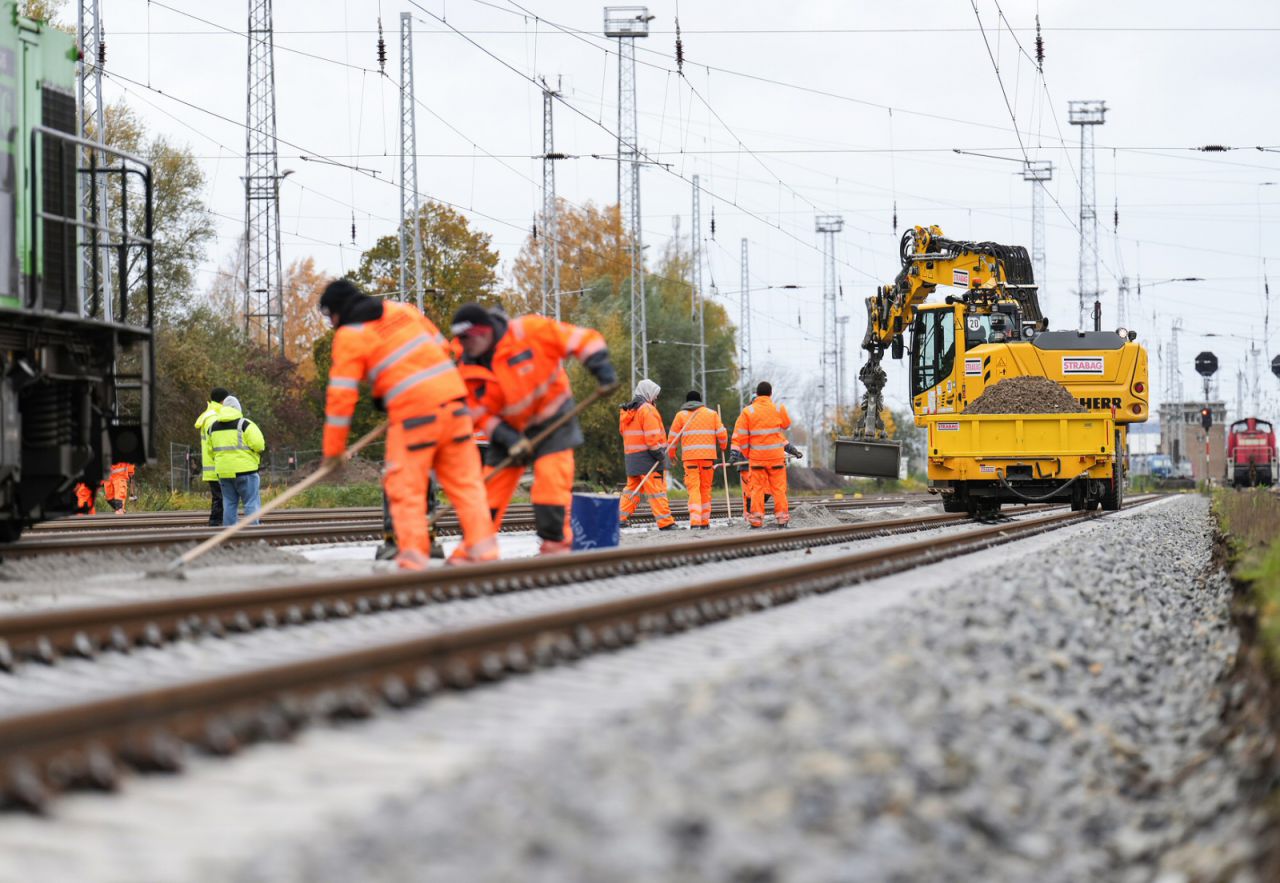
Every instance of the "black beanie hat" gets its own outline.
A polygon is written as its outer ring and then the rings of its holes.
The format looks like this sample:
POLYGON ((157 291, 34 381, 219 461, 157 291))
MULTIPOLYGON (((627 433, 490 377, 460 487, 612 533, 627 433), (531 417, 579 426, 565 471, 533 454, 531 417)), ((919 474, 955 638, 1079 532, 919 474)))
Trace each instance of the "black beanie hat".
POLYGON ((493 327, 493 320, 488 310, 476 303, 468 303, 459 308, 453 316, 451 329, 452 335, 456 336, 464 333, 472 327, 477 326, 493 327))
POLYGON ((319 303, 321 310, 331 315, 336 315, 341 319, 354 302, 364 296, 358 287, 347 278, 339 278, 328 284, 321 296, 319 303))
POLYGON ((220 387, 214 387, 209 394, 209 399, 214 402, 220 404, 231 394, 227 389, 220 387))
POLYGON ((686 395, 685 402, 702 402, 703 400, 701 394, 695 390, 691 390, 686 395))
POLYGON ((771 396, 772 392, 772 388, 770 383, 766 381, 762 381, 757 385, 756 392, 756 396, 771 396))

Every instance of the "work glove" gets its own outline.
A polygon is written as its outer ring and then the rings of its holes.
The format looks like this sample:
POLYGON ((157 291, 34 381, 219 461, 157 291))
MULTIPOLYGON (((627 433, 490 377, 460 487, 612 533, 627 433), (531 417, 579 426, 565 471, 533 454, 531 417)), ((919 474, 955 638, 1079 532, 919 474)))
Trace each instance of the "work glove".
POLYGON ((653 449, 649 449, 649 453, 656 464, 658 464, 660 470, 666 471, 667 465, 667 456, 665 451, 660 448, 655 448, 653 449))
POLYGON ((506 449, 507 453, 513 460, 514 465, 526 465, 530 461, 533 450, 531 441, 520 432, 506 422, 500 422, 491 434, 491 440, 495 445, 506 449))
POLYGON ((747 463, 747 458, 743 456, 739 449, 733 448, 729 454, 729 463, 732 464, 747 463))
POLYGON ((799 448, 789 442, 784 449, 785 453, 791 457, 798 459, 803 459, 803 453, 799 448))
POLYGON ((533 445, 531 440, 525 436, 521 435, 519 439, 515 444, 508 448, 508 455, 512 458, 515 465, 524 466, 528 464, 532 459, 533 451, 533 445))
POLYGON ((608 387, 617 384, 617 373, 609 358, 607 350, 602 350, 585 359, 584 366, 594 375, 600 387, 608 387))
POLYGON ((372 397, 372 403, 375 410, 381 413, 386 413, 386 406, 383 398, 376 396, 372 397))

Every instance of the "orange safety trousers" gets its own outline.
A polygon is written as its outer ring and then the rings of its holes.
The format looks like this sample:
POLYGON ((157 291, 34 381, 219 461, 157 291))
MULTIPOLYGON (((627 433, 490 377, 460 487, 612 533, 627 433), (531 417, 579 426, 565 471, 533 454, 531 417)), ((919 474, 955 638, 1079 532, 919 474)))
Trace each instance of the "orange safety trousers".
POLYGON ((715 460, 696 460, 685 462, 685 482, 688 493, 688 507, 691 526, 709 526, 711 517, 712 501, 715 473, 715 460))
POLYGON ((661 471, 655 469, 649 476, 628 476, 627 488, 620 501, 621 522, 625 524, 638 507, 642 497, 648 504, 660 529, 675 523, 675 518, 671 515, 666 493, 665 476, 661 471))
POLYGON ((459 561, 491 561, 499 558, 495 527, 489 515, 471 418, 463 401, 451 401, 410 419, 392 422, 387 433, 384 485, 398 545, 401 550, 414 550, 429 557, 430 544, 427 526, 427 486, 432 469, 453 506, 462 530, 462 543, 450 558, 459 561))
MULTIPOLYGON (((572 532, 570 523, 575 462, 573 448, 536 457, 533 462, 533 481, 530 497, 534 510, 536 532, 541 539, 556 542, 572 542, 572 532), (555 525, 548 523, 549 518, 554 518, 555 525)), ((495 528, 500 526, 518 483, 525 470, 526 466, 511 466, 503 469, 486 482, 489 511, 495 528)), ((493 470, 488 468, 486 475, 493 470)))
POLYGON ((780 525, 789 524, 789 506, 787 496, 787 480, 785 464, 753 465, 749 467, 751 503, 748 519, 752 526, 762 526, 764 514, 764 498, 767 493, 773 497, 776 522, 780 525))

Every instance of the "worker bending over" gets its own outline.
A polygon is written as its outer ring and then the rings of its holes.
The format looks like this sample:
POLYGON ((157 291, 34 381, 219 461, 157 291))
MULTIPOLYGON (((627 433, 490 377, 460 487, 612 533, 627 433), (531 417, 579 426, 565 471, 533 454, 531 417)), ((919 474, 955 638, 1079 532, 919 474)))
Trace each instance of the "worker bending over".
POLYGON ((574 448, 584 440, 577 418, 569 419, 534 446, 531 440, 576 406, 562 362, 569 355, 580 360, 601 387, 613 386, 617 378, 602 335, 597 331, 533 314, 510 319, 502 312, 471 303, 459 308, 453 318, 452 330, 463 350, 462 370, 466 373, 469 399, 479 429, 490 440, 484 459, 489 470, 510 455, 516 462, 486 479, 488 502, 494 525, 499 527, 525 467, 532 462, 534 476, 531 492, 536 534, 541 539, 540 554, 567 553, 571 548, 570 510, 574 475, 574 448))
POLYGON ((753 402, 743 410, 736 423, 733 435, 733 447, 738 459, 747 459, 750 506, 747 519, 752 528, 763 527, 765 494, 773 496, 775 517, 778 527, 787 527, 789 523, 789 509, 787 495, 786 467, 788 443, 784 431, 792 424, 785 406, 775 406, 771 399, 771 385, 767 382, 759 382, 753 402))
POLYGON ((642 498, 648 503, 660 530, 675 529, 675 521, 671 514, 666 492, 665 472, 668 444, 661 416, 654 404, 662 389, 654 382, 646 377, 636 385, 634 399, 621 407, 619 426, 624 444, 624 458, 626 473, 628 477, 626 489, 620 501, 620 516, 622 525, 626 524, 642 498))
POLYGON ((680 445, 687 489, 690 529, 709 529, 712 504, 712 492, 718 451, 725 449, 728 441, 726 430, 718 414, 705 406, 699 391, 689 391, 684 404, 673 419, 669 452, 674 452, 676 445, 680 445))
POLYGON ((398 545, 397 564, 402 570, 425 570, 431 551, 427 526, 427 484, 433 467, 456 512, 463 539, 448 561, 455 564, 498 559, 496 533, 485 504, 484 490, 464 385, 438 328, 412 305, 368 297, 346 278, 328 284, 319 303, 334 329, 322 451, 328 462, 343 455, 362 380, 371 382, 375 405, 387 411, 389 420, 383 480, 398 545))
POLYGON ((116 515, 121 515, 125 514, 130 479, 134 475, 136 468, 134 464, 121 462, 113 464, 107 478, 102 482, 105 498, 116 515))

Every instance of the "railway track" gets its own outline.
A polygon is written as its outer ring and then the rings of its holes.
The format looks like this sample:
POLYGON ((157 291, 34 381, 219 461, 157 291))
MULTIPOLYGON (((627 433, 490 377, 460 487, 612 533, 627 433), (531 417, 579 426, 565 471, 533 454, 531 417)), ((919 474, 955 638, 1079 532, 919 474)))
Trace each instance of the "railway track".
MULTIPOLYGON (((220 529, 199 524, 199 516, 188 511, 130 516, 96 516, 45 523, 30 531, 16 543, 0 546, 0 559, 65 553, 174 547, 197 543, 215 534, 220 529)), ((383 538, 383 515, 376 506, 329 510, 288 510, 267 515, 262 525, 233 538, 229 545, 263 542, 273 545, 299 545, 367 541, 383 538)), ((883 508, 931 500, 926 495, 854 500, 823 499, 799 500, 838 510, 883 508)), ((504 520, 502 532, 532 531, 535 525, 531 505, 512 506, 504 520)), ((444 510, 436 526, 441 536, 457 535, 460 527, 450 508, 444 510)), ((687 518, 687 503, 673 501, 672 512, 679 520, 687 518)), ((728 512, 722 500, 713 505, 712 518, 725 518, 728 512)), ((635 513, 630 522, 638 524, 653 523, 651 513, 635 513)))
MULTIPOLYGON (((1102 517, 1098 512, 1057 512, 875 550, 826 556, 782 566, 739 568, 730 576, 695 576, 677 587, 448 630, 424 637, 378 642, 356 649, 101 698, 0 717, 0 794, 12 804, 39 809, 56 791, 77 786, 113 788, 123 765, 145 770, 179 768, 185 743, 223 754, 253 740, 284 737, 311 718, 364 717, 381 705, 404 706, 446 687, 458 689, 628 644, 645 637, 684 629, 1102 517)), ((642 549, 608 550, 565 557, 423 574, 386 574, 329 586, 339 591, 320 601, 306 595, 319 587, 295 586, 291 597, 268 597, 258 592, 117 605, 115 623, 107 622, 111 608, 24 615, 0 620, 0 632, 16 655, 41 658, 61 647, 90 652, 102 635, 129 637, 125 625, 151 642, 182 634, 193 616, 219 628, 249 628, 254 625, 325 616, 552 585, 759 553, 767 546, 813 545, 837 531, 874 525, 851 525, 708 542, 692 541, 642 549), (152 602, 170 607, 146 609, 152 602)), ((936 516, 930 527, 954 516, 936 516)))

